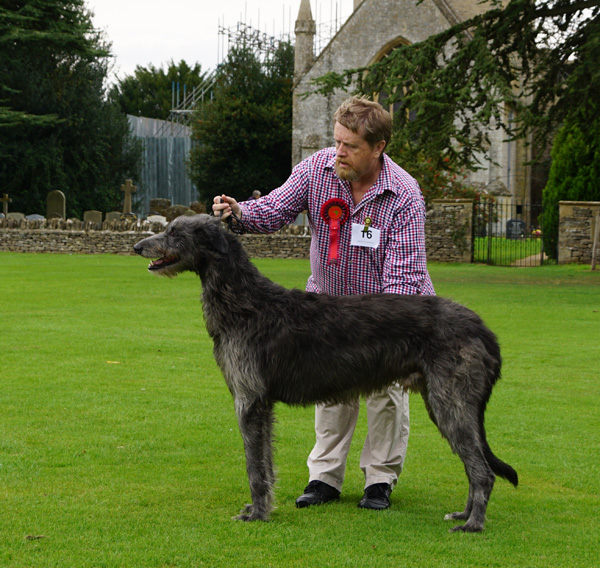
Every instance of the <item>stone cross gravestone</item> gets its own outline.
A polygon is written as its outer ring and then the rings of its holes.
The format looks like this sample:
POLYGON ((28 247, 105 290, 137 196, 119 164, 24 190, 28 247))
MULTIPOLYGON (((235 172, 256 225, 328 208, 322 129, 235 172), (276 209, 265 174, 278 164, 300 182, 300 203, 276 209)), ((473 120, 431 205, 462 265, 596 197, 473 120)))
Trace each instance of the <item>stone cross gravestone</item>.
POLYGON ((131 194, 137 190, 137 187, 133 184, 131 179, 127 179, 125 184, 121 185, 121 190, 125 193, 123 210, 123 214, 132 213, 132 201, 131 194))
POLYGON ((5 193, 1 199, 0 197, 0 202, 2 202, 3 206, 3 213, 5 217, 7 216, 8 212, 8 203, 12 202, 12 199, 5 193))
POLYGON ((85 222, 98 223, 102 223, 102 212, 94 210, 89 210, 91 211, 85 211, 83 215, 83 221, 85 222))
POLYGON ((47 208, 46 217, 47 219, 60 218, 64 219, 66 216, 66 199, 64 193, 59 190, 54 190, 49 193, 47 197, 47 208))

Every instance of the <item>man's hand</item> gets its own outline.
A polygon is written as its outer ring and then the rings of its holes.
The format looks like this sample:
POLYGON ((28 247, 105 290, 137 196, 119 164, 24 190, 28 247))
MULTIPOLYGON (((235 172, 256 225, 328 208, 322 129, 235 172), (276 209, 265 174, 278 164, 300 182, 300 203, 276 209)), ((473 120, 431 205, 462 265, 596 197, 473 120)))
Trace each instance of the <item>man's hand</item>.
POLYGON ((220 217, 223 222, 233 213, 240 219, 242 214, 240 206, 236 200, 223 194, 223 195, 214 197, 212 209, 215 216, 220 217))

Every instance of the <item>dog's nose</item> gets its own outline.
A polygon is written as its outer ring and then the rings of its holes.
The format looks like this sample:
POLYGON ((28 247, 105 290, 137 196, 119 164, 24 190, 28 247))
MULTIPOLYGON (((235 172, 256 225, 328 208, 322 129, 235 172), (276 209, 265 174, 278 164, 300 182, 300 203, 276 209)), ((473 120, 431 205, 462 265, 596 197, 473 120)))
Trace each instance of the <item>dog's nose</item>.
POLYGON ((133 246, 134 251, 138 254, 141 254, 143 250, 143 245, 142 247, 141 243, 138 243, 133 246))

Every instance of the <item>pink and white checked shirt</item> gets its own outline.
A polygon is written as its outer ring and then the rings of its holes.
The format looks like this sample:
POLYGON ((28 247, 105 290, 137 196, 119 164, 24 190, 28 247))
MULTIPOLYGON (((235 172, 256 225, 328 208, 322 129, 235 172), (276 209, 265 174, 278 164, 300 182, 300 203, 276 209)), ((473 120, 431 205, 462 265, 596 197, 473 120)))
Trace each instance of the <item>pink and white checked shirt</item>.
POLYGON ((358 205, 354 205, 349 183, 338 178, 335 172, 335 148, 327 148, 314 154, 297 165, 285 183, 262 198, 240 203, 243 224, 250 233, 271 233, 294 221, 301 212, 307 210, 312 234, 310 260, 312 273, 307 284, 307 291, 337 295, 380 293, 435 295, 434 289, 426 267, 424 228, 426 211, 420 188, 414 179, 384 154, 382 170, 376 183, 367 193, 358 205), (346 202, 350 212, 350 218, 341 226, 338 261, 334 264, 329 263, 329 228, 320 215, 322 205, 331 198, 338 198, 346 202), (366 217, 372 218, 371 228, 381 230, 380 246, 376 249, 351 245, 351 223, 363 225, 366 217))

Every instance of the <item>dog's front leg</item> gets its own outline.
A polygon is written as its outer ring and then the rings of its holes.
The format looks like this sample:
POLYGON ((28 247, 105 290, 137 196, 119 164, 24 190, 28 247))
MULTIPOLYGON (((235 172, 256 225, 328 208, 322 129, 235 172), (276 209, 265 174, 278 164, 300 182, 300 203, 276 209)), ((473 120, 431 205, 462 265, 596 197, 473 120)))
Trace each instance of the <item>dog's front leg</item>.
POLYGON ((275 479, 273 464, 272 436, 273 422, 273 403, 259 399, 249 402, 236 400, 236 409, 238 421, 244 444, 246 459, 246 465, 251 494, 252 504, 247 506, 235 519, 246 521, 262 520, 267 522, 271 510, 273 497, 272 492, 275 479))

